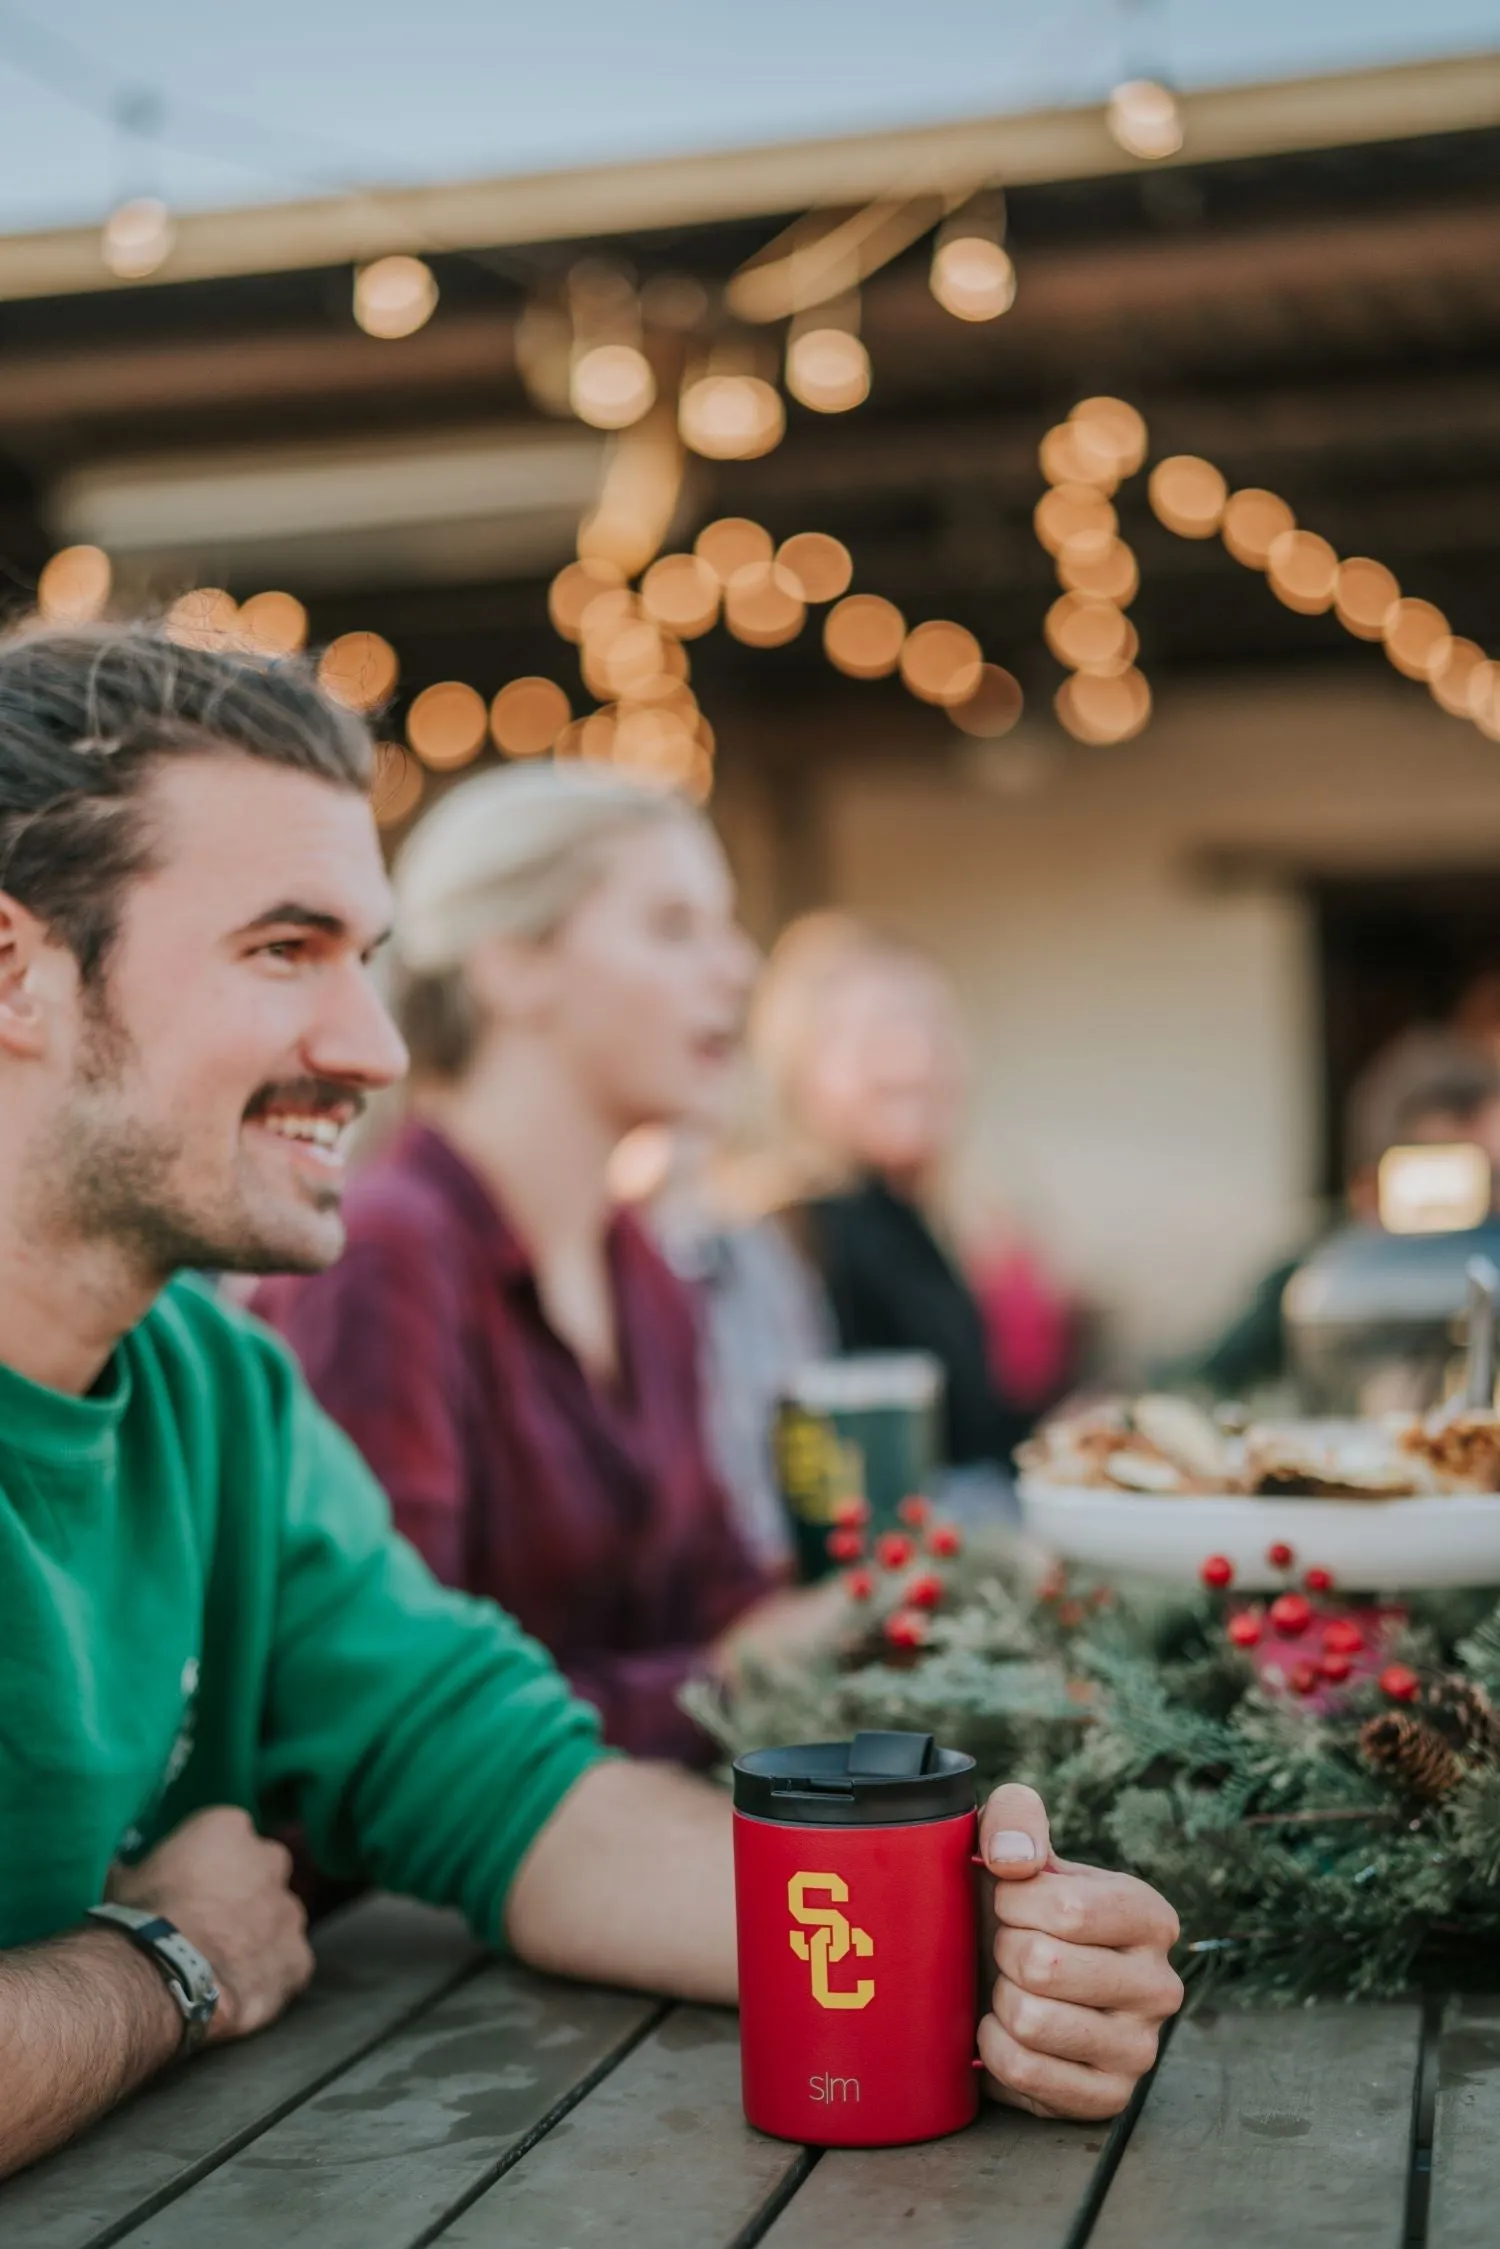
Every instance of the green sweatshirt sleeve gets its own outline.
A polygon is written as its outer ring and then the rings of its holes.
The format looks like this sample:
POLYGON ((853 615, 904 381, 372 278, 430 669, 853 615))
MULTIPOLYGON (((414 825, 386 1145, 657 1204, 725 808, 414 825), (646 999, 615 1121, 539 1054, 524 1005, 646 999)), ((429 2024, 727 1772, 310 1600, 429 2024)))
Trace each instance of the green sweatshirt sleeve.
POLYGON ((502 1943, 505 1898, 527 1848, 580 1775, 603 1756, 596 1713, 573 1696, 544 1650, 495 1605, 442 1588, 392 1527, 384 1496, 354 1448, 287 1368, 288 1474, 260 1780, 263 1793, 291 1804, 321 1864, 331 1873, 367 1876, 385 1888, 461 1909, 485 1941, 502 1943))

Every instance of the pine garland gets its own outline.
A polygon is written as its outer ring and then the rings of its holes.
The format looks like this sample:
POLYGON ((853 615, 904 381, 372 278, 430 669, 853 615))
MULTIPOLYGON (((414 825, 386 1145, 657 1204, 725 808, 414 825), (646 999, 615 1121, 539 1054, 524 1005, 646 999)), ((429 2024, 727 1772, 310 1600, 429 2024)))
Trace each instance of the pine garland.
POLYGON ((792 1668, 750 1675, 727 1701, 698 1686, 688 1703, 731 1755, 764 1744, 838 1738, 872 1725, 919 1729, 975 1755, 983 1787, 1018 1778, 1043 1789, 1061 1853, 1136 1870, 1173 1899, 1185 1930, 1180 1963, 1193 1988, 1255 2002, 1394 1995, 1438 1965, 1450 1980, 1500 1939, 1500 1609, 1494 1593, 1412 1597, 1381 1674, 1308 1695, 1271 1687, 1225 1629, 1236 1603, 1220 1595, 1170 1596, 1151 1586, 1109 1590, 1054 1574, 1037 1584, 1018 1545, 954 1555, 950 1531, 937 1595, 924 1557, 920 1611, 902 1567, 852 1572, 848 1628, 840 1648, 792 1668))

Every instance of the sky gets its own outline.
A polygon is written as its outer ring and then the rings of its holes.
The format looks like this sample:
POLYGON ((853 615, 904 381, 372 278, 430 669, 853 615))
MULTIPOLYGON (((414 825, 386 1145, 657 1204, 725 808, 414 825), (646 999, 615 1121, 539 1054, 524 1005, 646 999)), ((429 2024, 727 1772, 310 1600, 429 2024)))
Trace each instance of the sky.
POLYGON ((1157 75, 1185 88, 1293 76, 1500 47, 1500 0, 1083 0, 620 0, 235 0, 0 0, 0 233, 96 220, 127 194, 158 193, 179 209, 272 201, 363 183, 437 181, 774 141, 1099 100, 1121 76, 1157 75))

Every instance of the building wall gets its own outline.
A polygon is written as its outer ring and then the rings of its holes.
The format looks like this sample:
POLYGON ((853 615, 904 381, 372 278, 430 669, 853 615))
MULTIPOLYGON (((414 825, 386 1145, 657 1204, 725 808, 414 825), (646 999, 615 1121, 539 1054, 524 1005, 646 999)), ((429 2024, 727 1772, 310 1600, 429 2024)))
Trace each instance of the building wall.
POLYGON ((1050 729, 992 761, 987 780, 934 748, 832 768, 822 808, 831 899, 932 950, 952 971, 975 1044, 971 1129, 955 1181, 960 1218, 971 1230, 1003 1210, 1039 1237, 1070 1279, 1104 1307, 1123 1359, 1191 1344, 1233 1307, 1246 1283, 1301 1237, 1314 1219, 1319 1051, 1312 931, 1296 872, 1500 865, 1500 747, 1437 710, 1423 690, 1391 676, 1371 650, 1369 676, 1304 674, 1169 692, 1141 740, 1109 751, 1068 747, 1031 793, 1006 794, 1049 757, 1050 729), (1216 854, 1250 863, 1238 880, 1205 874, 1216 854))

